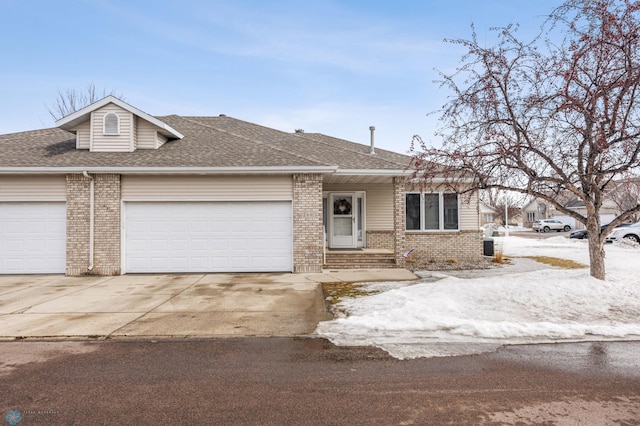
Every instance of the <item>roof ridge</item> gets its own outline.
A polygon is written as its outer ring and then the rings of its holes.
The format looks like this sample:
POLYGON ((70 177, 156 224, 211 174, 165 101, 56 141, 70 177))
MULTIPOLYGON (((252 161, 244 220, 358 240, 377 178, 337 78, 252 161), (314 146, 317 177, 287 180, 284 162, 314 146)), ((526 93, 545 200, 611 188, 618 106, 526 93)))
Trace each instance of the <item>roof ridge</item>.
MULTIPOLYGON (((282 153, 302 159, 306 161, 312 161, 324 166, 332 166, 329 164, 318 160, 313 158, 307 158, 296 153, 290 152, 267 143, 254 139, 232 132, 218 128, 209 124, 203 123, 197 120, 178 115, 178 117, 195 124, 205 127, 213 129, 220 132, 234 136, 247 141, 269 147, 269 148, 282 153)), ((226 117, 224 118, 230 118, 234 120, 236 118, 226 117)), ((286 134, 286 132, 281 132, 286 134)))
MULTIPOLYGON (((295 137, 300 137, 312 140, 316 142, 332 148, 337 148, 354 153, 360 155, 372 155, 356 151, 356 150, 344 147, 337 147, 321 140, 310 137, 304 133, 297 133, 295 137)), ((399 163, 388 159, 377 157, 378 160, 394 165, 402 166, 405 170, 409 168, 410 162, 410 157, 408 165, 402 165, 399 163)), ((334 137, 322 134, 323 133, 311 133, 318 135, 329 138, 333 139, 337 139, 346 142, 357 144, 366 147, 367 145, 362 144, 344 139, 334 137)), ((380 150, 383 151, 398 155, 405 155, 403 154, 395 153, 395 152, 382 149, 380 150)))

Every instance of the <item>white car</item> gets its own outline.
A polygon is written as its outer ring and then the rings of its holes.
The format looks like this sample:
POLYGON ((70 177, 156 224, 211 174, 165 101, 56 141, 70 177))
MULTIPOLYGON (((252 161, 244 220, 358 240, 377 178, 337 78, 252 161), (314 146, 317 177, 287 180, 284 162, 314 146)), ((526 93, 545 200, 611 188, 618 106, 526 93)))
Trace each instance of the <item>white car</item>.
POLYGON ((605 242, 610 243, 616 241, 620 241, 626 239, 640 243, 640 222, 624 227, 617 227, 607 236, 605 242))
POLYGON ((562 222, 558 220, 550 219, 545 219, 541 220, 536 220, 533 224, 531 228, 537 232, 548 232, 554 230, 558 232, 565 231, 571 231, 571 226, 562 222))

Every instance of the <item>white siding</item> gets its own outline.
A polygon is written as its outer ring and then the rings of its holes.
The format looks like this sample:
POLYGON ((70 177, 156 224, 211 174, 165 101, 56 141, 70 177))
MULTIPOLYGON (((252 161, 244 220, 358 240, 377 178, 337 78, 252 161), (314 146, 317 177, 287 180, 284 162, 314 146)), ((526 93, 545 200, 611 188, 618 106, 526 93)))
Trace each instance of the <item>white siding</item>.
POLYGON ((293 196, 292 178, 288 176, 123 176, 121 182, 122 201, 237 201, 292 200, 293 196))
POLYGON ((8 176, 0 176, 0 201, 66 201, 66 181, 65 176, 30 176, 10 175, 8 176))
POLYGON ((161 146, 168 141, 168 137, 159 133, 160 132, 156 132, 157 142, 157 147, 159 147, 161 146))
POLYGON ((131 150, 134 151, 137 149, 138 145, 138 134, 137 125, 139 121, 140 121, 137 116, 133 115, 131 115, 131 131, 130 135, 131 139, 131 150))
POLYGON ((139 119, 138 117, 138 137, 138 149, 154 149, 158 147, 157 142, 156 135, 157 131, 155 126, 145 120, 139 119))
POLYGON ((91 113, 91 128, 92 134, 90 150, 94 152, 128 152, 132 151, 132 143, 133 139, 132 132, 134 131, 133 114, 121 108, 114 104, 109 104, 91 113), (120 120, 120 131, 119 135, 103 135, 103 126, 104 116, 111 112, 117 113, 120 120))
POLYGON ((158 132, 158 127, 157 127, 145 120, 138 118, 137 123, 137 149, 157 149, 169 139, 167 137, 158 132))
POLYGON ((365 214, 366 230, 371 231, 384 231, 393 230, 393 188, 392 184, 326 184, 322 190, 326 192, 339 192, 344 191, 348 192, 355 191, 365 191, 365 214))
POLYGON ((460 221, 460 230, 479 230, 479 202, 477 192, 470 198, 467 202, 466 195, 461 196, 460 203, 460 209, 459 213, 460 221))
POLYGON ((77 133, 76 134, 76 149, 90 149, 90 130, 91 128, 89 119, 83 123, 79 125, 74 129, 77 133))

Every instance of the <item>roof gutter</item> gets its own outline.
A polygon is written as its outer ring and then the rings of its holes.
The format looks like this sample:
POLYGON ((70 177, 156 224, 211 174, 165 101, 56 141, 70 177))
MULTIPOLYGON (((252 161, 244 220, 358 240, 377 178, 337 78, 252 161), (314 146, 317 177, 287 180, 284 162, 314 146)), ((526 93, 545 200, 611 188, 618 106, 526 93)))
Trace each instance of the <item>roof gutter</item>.
POLYGON ((410 176, 414 173, 412 170, 402 169, 343 169, 337 169, 335 172, 336 175, 362 175, 385 176, 410 176))
POLYGON ((188 174, 282 174, 305 173, 334 173, 338 170, 338 166, 280 167, 268 167, 264 166, 250 167, 91 167, 86 166, 82 167, 0 167, 0 175, 33 174, 56 174, 83 173, 86 171, 90 173, 139 174, 175 174, 173 175, 188 174))

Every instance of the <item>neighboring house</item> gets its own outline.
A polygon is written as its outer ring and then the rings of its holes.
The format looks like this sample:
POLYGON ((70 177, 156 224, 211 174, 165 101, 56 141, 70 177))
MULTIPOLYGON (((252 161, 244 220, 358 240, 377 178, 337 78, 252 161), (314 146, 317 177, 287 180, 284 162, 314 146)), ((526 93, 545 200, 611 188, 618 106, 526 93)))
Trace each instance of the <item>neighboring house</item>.
POLYGON ((522 207, 522 212, 523 226, 526 227, 531 228, 533 224, 536 220, 547 219, 551 218, 555 212, 555 207, 547 202, 547 201, 535 198, 529 202, 522 207))
POLYGON ((499 218, 497 214, 497 209, 481 201, 480 200, 479 205, 480 225, 483 226, 490 224, 499 224, 500 222, 499 218))
POLYGON ((509 217, 509 222, 510 226, 523 227, 523 217, 522 213, 517 213, 509 217))
MULTIPOLYGON (((384 261, 402 267, 405 251, 415 247, 414 257, 421 260, 476 259, 483 255, 477 217, 477 196, 467 202, 455 194, 432 191, 415 192, 407 182, 411 157, 319 134, 287 133, 228 117, 188 117, 173 115, 156 118, 110 95, 56 122, 57 127, 0 136, 0 274, 47 273, 114 275, 129 273, 227 272, 320 272, 324 267, 353 266, 359 255, 387 256, 384 261), (328 256, 349 253, 348 262, 340 264, 328 256)), ((363 262, 366 266, 381 260, 374 257, 363 262)))
MULTIPOLYGON (((535 220, 542 219, 555 219, 570 225, 574 229, 584 229, 585 226, 572 217, 559 211, 554 206, 543 200, 538 199, 534 199, 523 207, 522 212, 524 220, 524 226, 530 228, 535 220)), ((605 197, 600 212, 600 219, 602 224, 607 224, 619 214, 619 210, 615 203, 609 198, 605 197)), ((583 202, 576 198, 572 198, 564 204, 565 207, 586 216, 586 208, 583 202)))
MULTIPOLYGON (((614 201, 605 196, 603 200, 603 203, 600 209, 600 222, 603 226, 607 224, 617 217, 620 212, 614 201)), ((586 207, 583 201, 576 198, 569 201, 565 206, 570 209, 575 211, 580 214, 586 216, 587 212, 586 207)), ((566 222, 572 224, 575 229, 585 229, 585 225, 570 217, 571 220, 567 219, 566 222)))

